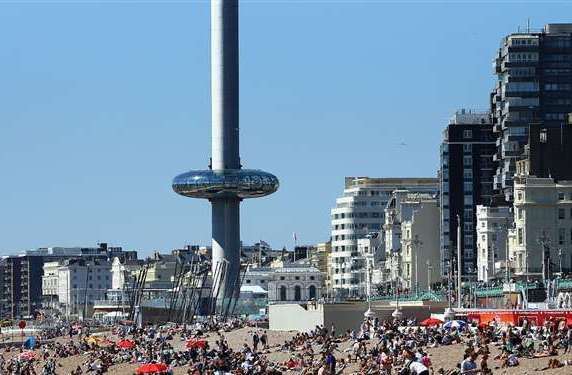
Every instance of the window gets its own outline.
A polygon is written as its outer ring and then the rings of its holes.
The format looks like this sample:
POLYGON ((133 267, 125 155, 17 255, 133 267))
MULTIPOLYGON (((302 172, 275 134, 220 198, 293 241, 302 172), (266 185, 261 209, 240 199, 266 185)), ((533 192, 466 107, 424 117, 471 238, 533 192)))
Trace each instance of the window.
POLYGON ((517 232, 517 236, 518 244, 521 245, 523 244, 523 230, 522 228, 518 228, 517 232))
POLYGON ((559 228, 558 233, 558 241, 559 245, 564 245, 565 241, 565 229, 563 228, 559 228))
POLYGON ((558 200, 564 200, 565 198, 564 193, 558 193, 558 200))
POLYGON ((464 130, 463 133, 463 138, 467 139, 472 138, 472 130, 464 130))
MULTIPOLYGON (((281 301, 285 301, 287 300, 286 295, 286 288, 285 286, 281 286, 280 289, 280 299, 281 301)), ((336 282, 337 284, 337 279, 336 282)))
POLYGON ((294 300, 296 301, 300 301, 301 299, 301 287, 299 286, 295 286, 294 295, 294 300))
POLYGON ((295 276, 295 280, 300 280, 300 277, 299 276, 295 276))
POLYGON ((472 164, 472 157, 470 156, 464 156, 463 159, 463 165, 466 166, 471 166, 472 164))
POLYGON ((312 286, 309 287, 309 298, 311 299, 315 299, 316 297, 316 287, 312 285, 312 286))
POLYGON ((563 219, 565 219, 565 209, 561 208, 559 209, 558 210, 558 218, 562 220, 563 219))
POLYGON ((310 280, 315 280, 315 276, 310 276, 310 280))
POLYGON ((280 280, 285 280, 285 278, 286 277, 282 276, 281 275, 280 280))
POLYGON ((246 281, 247 284, 250 284, 251 282, 250 278, 249 280, 248 278, 246 281))

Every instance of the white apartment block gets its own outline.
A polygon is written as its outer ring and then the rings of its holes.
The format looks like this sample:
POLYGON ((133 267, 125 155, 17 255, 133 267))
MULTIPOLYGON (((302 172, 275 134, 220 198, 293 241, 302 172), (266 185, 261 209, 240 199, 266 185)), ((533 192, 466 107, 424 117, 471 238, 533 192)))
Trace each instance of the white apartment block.
POLYGON ((48 296, 55 291, 60 308, 68 314, 77 314, 83 311, 84 306, 88 306, 93 305, 94 301, 105 299, 106 290, 111 288, 111 264, 106 261, 95 261, 75 260, 62 261, 57 265, 53 262, 49 262, 44 265, 44 271, 45 275, 43 279, 43 293, 48 296), (52 284, 53 280, 57 280, 56 291, 52 284))
POLYGON ((408 202, 404 202, 405 205, 410 205, 412 209, 411 219, 401 222, 401 231, 402 235, 401 240, 402 245, 401 258, 401 273, 404 284, 403 286, 413 291, 427 291, 431 285, 441 280, 439 267, 440 263, 440 233, 438 224, 440 216, 439 205, 437 198, 417 201, 412 204, 408 202))
POLYGON ((506 263, 507 243, 507 233, 512 227, 513 217, 509 207, 490 207, 477 204, 476 209, 477 229, 476 227, 477 241, 477 276, 478 280, 487 282, 496 277, 499 277, 506 263))
POLYGON ((544 265, 549 266, 551 274, 559 272, 561 265, 564 272, 570 272, 572 264, 572 181, 562 181, 556 182, 550 178, 540 178, 524 175, 515 175, 514 182, 514 214, 516 239, 509 250, 509 256, 514 259, 512 265, 515 275, 532 275, 536 277, 541 277, 544 265), (548 251, 543 255, 543 242, 548 251), (544 260, 549 257, 549 261, 544 260))
POLYGON ((336 199, 336 207, 331 210, 331 233, 332 251, 330 259, 331 285, 335 294, 342 296, 348 295, 355 296, 363 295, 365 261, 358 251, 358 239, 365 237, 368 233, 381 231, 384 220, 384 211, 393 191, 405 189, 414 192, 438 193, 438 178, 386 178, 346 177, 343 196, 336 199))

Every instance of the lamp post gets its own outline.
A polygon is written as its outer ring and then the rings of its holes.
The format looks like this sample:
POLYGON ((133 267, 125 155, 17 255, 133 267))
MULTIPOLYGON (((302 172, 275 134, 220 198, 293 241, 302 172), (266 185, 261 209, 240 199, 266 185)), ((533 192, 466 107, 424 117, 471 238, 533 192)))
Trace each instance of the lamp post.
POLYGON ((547 291, 547 304, 550 300, 549 280, 550 278, 549 274, 550 252, 550 238, 547 236, 545 231, 542 231, 542 233, 539 237, 537 241, 541 246, 542 250, 542 270, 543 282, 545 287, 547 291))
POLYGON ((415 235, 414 240, 410 243, 413 245, 412 250, 414 247, 415 251, 415 290, 418 297, 419 291, 418 268, 418 254, 419 248, 423 246, 423 242, 419 240, 419 239, 418 235, 415 235))
POLYGON ((452 308, 451 297, 451 262, 447 260, 447 268, 448 294, 448 307, 445 311, 444 313, 444 317, 446 320, 450 320, 454 318, 455 316, 454 310, 452 308))
POLYGON ((430 261, 428 259, 426 262, 428 272, 427 273, 427 288, 430 293, 432 289, 431 287, 431 283, 432 269, 433 268, 430 261))
MULTIPOLYGON (((391 315, 392 315, 393 318, 397 319, 401 319, 403 315, 401 311, 399 306, 398 289, 398 276, 396 272, 394 280, 395 280, 395 288, 394 292, 396 308, 391 315)), ((395 260, 397 258, 397 254, 393 252, 392 256, 395 260)))
POLYGON ((504 228, 506 232, 505 243, 505 267, 506 281, 508 285, 510 282, 510 274, 509 253, 509 224, 508 217, 505 221, 505 223, 504 228))
POLYGON ((457 284, 457 289, 458 291, 457 296, 458 300, 457 303, 459 310, 462 306, 461 298, 462 292, 462 272, 461 249, 461 224, 460 217, 461 216, 457 215, 457 275, 458 279, 457 284))
POLYGON ((562 266, 562 248, 559 248, 558 251, 559 261, 560 277, 562 277, 562 271, 563 273, 562 266))

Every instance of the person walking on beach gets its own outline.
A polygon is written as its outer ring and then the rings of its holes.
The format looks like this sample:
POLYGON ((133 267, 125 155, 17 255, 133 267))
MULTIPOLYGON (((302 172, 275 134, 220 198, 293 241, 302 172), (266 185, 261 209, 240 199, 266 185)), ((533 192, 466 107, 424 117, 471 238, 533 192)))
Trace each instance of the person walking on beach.
POLYGON ((268 347, 268 339, 266 331, 264 331, 261 336, 260 339, 261 344, 263 349, 267 349, 268 347))
POLYGON ((253 348, 254 352, 257 352, 257 350, 260 339, 257 333, 258 332, 254 332, 252 337, 253 343, 253 348))

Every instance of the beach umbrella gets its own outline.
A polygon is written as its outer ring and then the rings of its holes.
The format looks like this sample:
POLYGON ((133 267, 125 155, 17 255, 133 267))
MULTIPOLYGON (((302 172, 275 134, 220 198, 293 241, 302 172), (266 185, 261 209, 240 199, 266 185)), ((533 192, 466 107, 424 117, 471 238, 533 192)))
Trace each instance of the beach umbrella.
POLYGON ((428 318, 420 322, 420 325, 423 326, 436 326, 442 324, 443 322, 442 320, 435 318, 428 318))
POLYGON ((466 322, 459 320, 452 320, 443 324, 443 328, 447 329, 456 328, 461 328, 465 326, 466 324, 466 322))
POLYGON ((31 361, 35 359, 36 359, 37 355, 35 352, 31 351, 25 351, 19 355, 18 358, 21 360, 31 361))
POLYGON ((117 346, 118 347, 122 349, 131 349, 135 347, 136 345, 134 341, 126 339, 122 340, 121 340, 116 344, 117 346))
POLYGON ((191 339, 186 342, 186 348, 193 349, 193 348, 197 349, 201 348, 203 349, 206 347, 207 343, 207 341, 205 340, 201 340, 191 339))
POLYGON ((159 373, 163 373, 167 372, 168 368, 166 364, 162 363, 149 363, 141 366, 136 370, 137 374, 148 374, 159 373))

